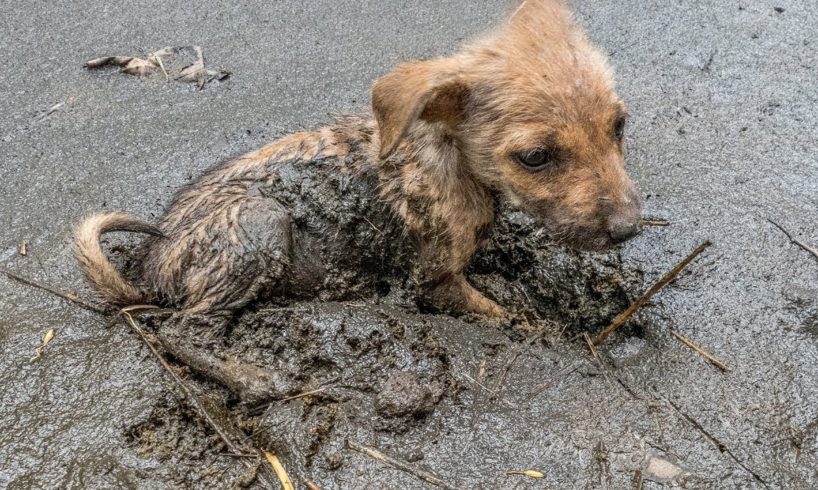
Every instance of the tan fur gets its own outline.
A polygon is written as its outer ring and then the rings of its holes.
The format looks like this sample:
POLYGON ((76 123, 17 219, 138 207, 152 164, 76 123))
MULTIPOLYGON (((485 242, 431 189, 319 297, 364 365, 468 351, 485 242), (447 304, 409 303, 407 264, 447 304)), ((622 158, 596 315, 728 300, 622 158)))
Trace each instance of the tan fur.
POLYGON ((74 251, 86 278, 106 301, 119 306, 137 303, 145 296, 144 292, 139 290, 126 282, 119 272, 111 265, 105 257, 99 242, 102 234, 112 231, 131 231, 159 235, 159 232, 132 215, 124 213, 111 213, 103 215, 97 214, 89 217, 76 227, 75 234, 74 251))
MULTIPOLYGON (((624 145, 614 129, 624 123, 626 108, 613 89, 612 72, 602 55, 593 48, 562 2, 554 0, 527 0, 501 28, 450 57, 402 64, 372 85, 373 118, 347 118, 321 130, 294 134, 214 169, 179 194, 159 227, 168 238, 150 244, 145 267, 145 287, 193 312, 230 309, 246 304, 255 293, 286 274, 301 278, 298 268, 311 266, 295 254, 292 233, 298 234, 284 208, 268 195, 263 201, 254 196, 258 187, 274 189, 283 184, 280 167, 294 161, 332 161, 334 173, 366 180, 370 169, 375 169, 378 196, 393 218, 403 223, 402 238, 410 238, 418 255, 409 273, 433 305, 457 312, 471 311, 492 316, 502 315, 502 309, 469 285, 463 273, 489 233, 498 200, 507 200, 533 215, 559 240, 578 248, 603 249, 630 235, 640 218, 639 198, 624 168, 624 145), (243 221, 254 213, 275 217, 269 224, 273 245, 250 265, 263 267, 267 276, 258 280, 241 276, 247 261, 243 221), (546 150, 553 164, 536 172, 521 166, 518 156, 537 149, 546 150)), ((104 258, 97 239, 119 215, 94 216, 79 228, 76 249, 84 273, 106 299, 120 304, 141 299, 145 295, 125 282, 104 258)))

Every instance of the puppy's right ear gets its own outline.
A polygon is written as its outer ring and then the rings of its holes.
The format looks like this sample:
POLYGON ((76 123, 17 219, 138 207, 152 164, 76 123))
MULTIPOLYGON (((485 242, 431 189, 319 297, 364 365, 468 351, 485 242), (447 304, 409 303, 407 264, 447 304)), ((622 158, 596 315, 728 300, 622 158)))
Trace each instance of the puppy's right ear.
POLYGON ((373 86, 371 96, 373 111, 380 131, 380 158, 386 158, 393 153, 413 123, 419 119, 435 122, 441 122, 452 128, 456 127, 462 120, 465 96, 467 92, 466 83, 460 78, 458 65, 453 59, 439 59, 435 60, 404 63, 388 74, 377 80, 373 86))

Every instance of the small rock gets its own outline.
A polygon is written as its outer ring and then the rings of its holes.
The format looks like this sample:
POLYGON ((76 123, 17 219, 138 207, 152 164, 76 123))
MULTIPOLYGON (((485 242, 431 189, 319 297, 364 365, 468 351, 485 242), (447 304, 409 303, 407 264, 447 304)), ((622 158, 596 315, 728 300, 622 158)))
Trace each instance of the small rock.
POLYGON ((384 384, 374 403, 376 412, 381 416, 389 418, 400 417, 409 415, 418 416, 426 415, 433 412, 435 403, 440 399, 433 391, 432 387, 423 383, 417 375, 407 372, 394 372, 384 384))

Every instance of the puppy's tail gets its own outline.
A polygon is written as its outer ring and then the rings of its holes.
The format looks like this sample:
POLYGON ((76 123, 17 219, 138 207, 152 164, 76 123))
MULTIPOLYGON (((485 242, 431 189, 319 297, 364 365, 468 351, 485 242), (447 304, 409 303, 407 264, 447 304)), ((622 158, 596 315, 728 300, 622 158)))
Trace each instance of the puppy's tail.
POLYGON ((115 231, 124 231, 142 233, 158 236, 163 236, 160 230, 140 220, 132 215, 124 213, 110 213, 91 215, 75 228, 75 237, 73 247, 75 256, 86 279, 105 301, 118 306, 126 306, 146 302, 148 294, 127 282, 120 272, 116 270, 104 254, 100 242, 101 235, 115 231))

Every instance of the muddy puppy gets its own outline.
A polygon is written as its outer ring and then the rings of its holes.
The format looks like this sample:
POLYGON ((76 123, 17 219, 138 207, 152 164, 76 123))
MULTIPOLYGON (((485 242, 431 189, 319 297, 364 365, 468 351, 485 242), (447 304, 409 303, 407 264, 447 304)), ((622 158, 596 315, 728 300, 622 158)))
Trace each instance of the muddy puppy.
MULTIPOLYGON (((504 309, 472 287, 463 275, 473 256, 489 237, 498 201, 504 200, 536 217, 554 239, 577 248, 600 251, 637 235, 641 216, 638 194, 624 168, 623 141, 628 112, 614 89, 610 66, 575 24, 568 9, 559 1, 527 0, 498 31, 468 45, 452 57, 405 63, 375 82, 371 94, 373 117, 343 117, 323 129, 290 135, 256 151, 214 167, 176 196, 164 217, 155 227, 123 212, 92 216, 76 228, 75 252, 85 277, 106 301, 116 305, 160 302, 177 307, 186 320, 224 318, 264 294, 329 299, 358 296, 387 277, 408 277, 428 304, 441 310, 501 316, 504 309), (114 230, 148 233, 138 279, 130 283, 107 261, 100 244, 100 235, 114 230)), ((181 355, 196 366, 216 361, 181 355)), ((230 384, 224 373, 213 376, 230 384)))

